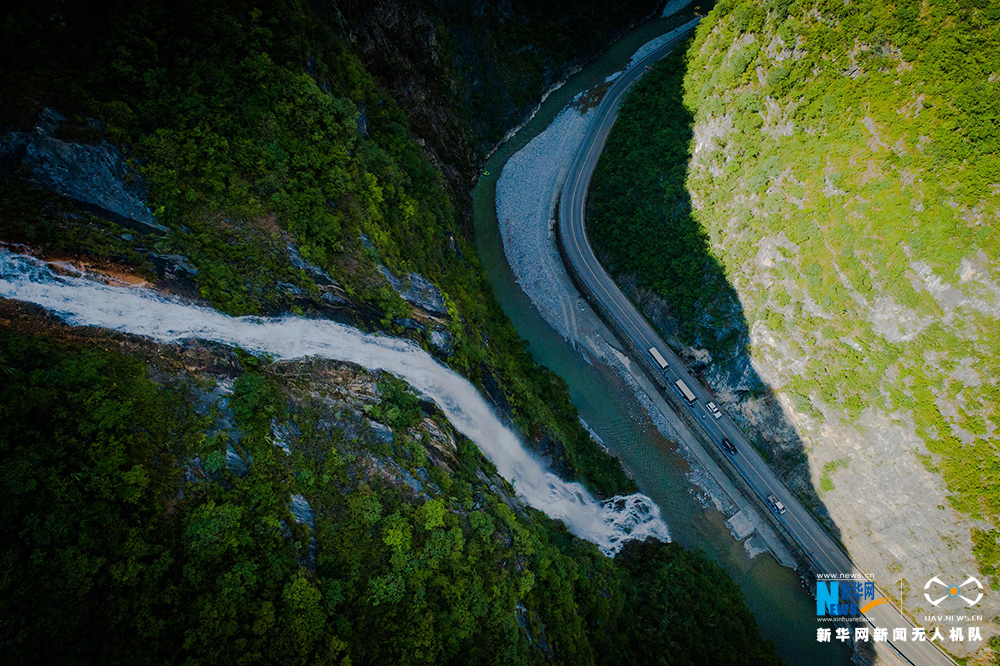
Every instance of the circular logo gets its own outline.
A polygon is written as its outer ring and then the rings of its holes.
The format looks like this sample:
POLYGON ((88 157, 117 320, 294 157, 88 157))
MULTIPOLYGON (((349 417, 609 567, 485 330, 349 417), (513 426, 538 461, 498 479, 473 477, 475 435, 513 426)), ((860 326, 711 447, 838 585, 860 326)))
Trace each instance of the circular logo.
POLYGON ((983 596, 983 584, 976 577, 969 576, 961 585, 947 584, 936 576, 934 576, 924 585, 924 598, 933 606, 937 606, 946 599, 958 597, 964 601, 966 606, 972 606, 979 602, 983 596), (933 585, 941 587, 946 589, 945 595, 935 599, 926 591, 933 585), (962 594, 963 589, 971 585, 975 587, 969 587, 968 594, 975 592, 976 595, 974 599, 962 594))

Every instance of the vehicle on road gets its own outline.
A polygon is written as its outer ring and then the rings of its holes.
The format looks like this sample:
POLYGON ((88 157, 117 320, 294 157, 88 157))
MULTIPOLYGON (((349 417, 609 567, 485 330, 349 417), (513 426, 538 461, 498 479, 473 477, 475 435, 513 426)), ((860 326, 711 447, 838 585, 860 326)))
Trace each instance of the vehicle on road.
POLYGON ((711 401, 707 403, 707 407, 716 419, 721 418, 722 414, 718 407, 714 402, 711 401))
MULTIPOLYGON (((562 241, 559 245, 568 264, 574 267, 589 299, 605 310, 610 320, 619 325, 626 340, 647 350, 648 358, 655 362, 676 392, 680 389, 651 351, 653 345, 663 345, 664 353, 656 352, 662 357, 671 349, 614 282, 594 255, 586 234, 587 189, 617 114, 616 108, 623 94, 637 78, 633 71, 616 79, 602 99, 591 128, 582 143, 561 190, 558 232, 562 241)), ((799 504, 791 511, 774 495, 766 495, 774 489, 788 492, 781 480, 745 439, 738 450, 727 440, 718 444, 729 454, 738 458, 741 472, 761 483, 753 486, 763 491, 775 521, 780 522, 814 562, 818 570, 833 574, 847 573, 855 570, 854 564, 833 538, 824 531, 818 520, 799 504)), ((910 663, 925 666, 955 666, 955 661, 938 649, 938 642, 927 641, 893 641, 892 648, 910 663)), ((882 604, 868 611, 873 625, 909 629, 910 624, 892 604, 882 604)), ((707 426, 708 409, 699 410, 692 406, 704 420, 698 422, 712 443, 722 438, 719 430, 707 426)), ((686 380, 692 389, 697 376, 672 356, 671 368, 681 377, 685 371, 692 377, 686 380)), ((643 65, 670 50, 676 42, 669 42, 643 60, 643 65)), ((725 419, 726 430, 740 438, 739 430, 725 419)), ((798 502, 789 491, 790 502, 798 502)))
POLYGON ((724 437, 721 442, 722 446, 726 452, 732 455, 736 455, 737 451, 735 447, 732 443, 728 438, 724 437))
POLYGON ((661 370, 665 369, 669 366, 667 362, 658 350, 654 347, 649 349, 649 353, 652 359, 657 363, 661 370))
POLYGON ((678 379, 674 384, 681 396, 687 401, 689 405, 694 405, 697 399, 696 397, 687 385, 683 380, 678 379))

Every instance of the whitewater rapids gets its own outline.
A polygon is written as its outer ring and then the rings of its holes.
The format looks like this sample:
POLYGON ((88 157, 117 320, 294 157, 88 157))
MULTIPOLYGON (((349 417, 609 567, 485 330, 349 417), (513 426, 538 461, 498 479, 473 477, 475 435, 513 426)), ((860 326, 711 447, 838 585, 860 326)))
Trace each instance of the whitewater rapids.
POLYGON ((0 248, 0 297, 33 303, 51 311, 73 326, 95 326, 169 343, 187 339, 199 339, 237 346, 253 353, 268 354, 280 361, 316 357, 355 363, 371 370, 384 370, 399 376, 439 406, 456 429, 473 441, 529 505, 565 523, 572 533, 595 544, 607 555, 614 556, 627 540, 651 538, 669 542, 669 532, 654 501, 642 494, 618 496, 599 503, 581 484, 566 482, 551 472, 523 446, 515 434, 505 426, 470 382, 448 369, 411 341, 385 336, 374 336, 332 321, 288 316, 279 318, 232 317, 142 288, 124 288, 104 285, 85 276, 60 275, 46 261, 0 248))

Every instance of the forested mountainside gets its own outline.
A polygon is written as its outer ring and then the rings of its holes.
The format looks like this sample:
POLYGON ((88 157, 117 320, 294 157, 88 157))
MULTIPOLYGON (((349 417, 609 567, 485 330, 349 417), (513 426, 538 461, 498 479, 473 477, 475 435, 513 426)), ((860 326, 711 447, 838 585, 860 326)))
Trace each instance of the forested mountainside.
MULTIPOLYGON (((0 651, 6 663, 638 663, 778 663, 729 577, 704 557, 658 542, 628 545, 614 560, 515 498, 514 490, 436 408, 392 376, 333 361, 277 362, 216 344, 157 344, 148 340, 60 324, 38 307, 0 301, 0 515, 0 651)), ((459 17, 483 18, 490 30, 450 25, 445 3, 383 3, 375 15, 347 2, 28 2, 8 14, 0 28, 0 189, 2 246, 115 285, 145 285, 231 314, 327 317, 368 330, 409 337, 471 380, 562 477, 580 480, 600 498, 634 491, 634 481, 583 430, 561 379, 534 364, 489 290, 461 215, 468 194, 447 186, 441 169, 461 173, 572 59, 583 57, 650 7, 639 4, 606 20, 603 3, 576 3, 576 18, 523 4, 460 5, 459 17), (365 18, 429 16, 442 47, 437 71, 378 74, 406 106, 419 107, 421 76, 430 82, 423 131, 455 137, 455 145, 428 146, 369 68, 402 42, 360 44, 375 33, 365 18), (482 63, 500 62, 516 51, 507 79, 475 83, 482 63), (487 95, 504 90, 504 104, 485 108, 487 95), (533 86, 522 94, 515 74, 533 86)), ((415 45, 429 33, 420 21, 411 26, 415 45)))
POLYGON ((139 339, 43 322, 36 314, 8 301, 0 314, 0 411, 6 425, 0 438, 2 474, 0 613, 4 663, 197 664, 250 663, 300 664, 639 663, 688 664, 778 664, 771 645, 763 642, 736 586, 718 566, 673 544, 632 542, 612 561, 547 517, 522 505, 476 447, 394 377, 335 362, 270 363, 218 345, 161 346, 139 339))
POLYGON ((975 565, 997 586, 1000 575, 1000 458, 996 446, 1000 415, 1000 238, 1000 4, 994 1, 722 2, 705 18, 685 52, 659 64, 625 101, 595 178, 589 229, 602 257, 618 275, 635 280, 634 293, 693 361, 764 451, 820 512, 828 511, 849 548, 883 580, 896 580, 906 566, 909 585, 928 567, 975 565), (666 305, 657 309, 648 292, 658 293, 666 305))
POLYGON ((588 2, 516 0, 497 4, 466 0, 437 0, 411 3, 354 0, 336 3, 338 15, 344 23, 348 39, 374 78, 400 103, 407 115, 412 131, 444 166, 445 175, 464 191, 486 153, 525 118, 526 112, 539 102, 545 91, 576 66, 597 53, 628 26, 652 14, 661 3, 649 0, 592 0, 588 2))
POLYGON ((3 25, 4 123, 19 131, 7 132, 0 147, 7 169, 0 196, 6 213, 0 221, 0 237, 56 255, 71 254, 202 299, 227 314, 322 313, 409 336, 434 349, 502 404, 534 441, 542 442, 568 478, 582 478, 607 496, 631 487, 631 483, 591 440, 576 419, 560 379, 535 367, 490 292, 456 208, 465 203, 448 199, 441 175, 429 162, 398 105, 372 78, 339 34, 333 8, 318 15, 305 3, 149 3, 34 3, 3 25))

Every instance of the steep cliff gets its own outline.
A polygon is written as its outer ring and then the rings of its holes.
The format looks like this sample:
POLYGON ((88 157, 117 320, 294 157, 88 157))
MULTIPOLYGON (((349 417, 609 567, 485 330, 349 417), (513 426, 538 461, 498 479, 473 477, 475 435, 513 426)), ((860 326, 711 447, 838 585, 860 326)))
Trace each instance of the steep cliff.
POLYGON ((524 0, 489 4, 480 0, 435 0, 431 2, 380 0, 373 2, 341 1, 333 6, 348 39, 376 80, 400 103, 410 121, 412 131, 445 167, 445 173, 464 193, 486 154, 510 129, 521 123, 545 91, 628 27, 651 14, 660 3, 649 0, 570 2, 563 0, 541 3, 524 0))
MULTIPOLYGON (((904 583, 917 587, 940 571, 978 571, 995 585, 1000 547, 1000 459, 995 448, 1000 417, 1000 376, 996 368, 1000 326, 1000 152, 1000 6, 996 3, 728 2, 720 3, 700 26, 685 55, 664 63, 627 101, 595 180, 592 232, 606 260, 622 275, 635 277, 636 297, 651 303, 661 296, 660 323, 792 485, 825 517, 859 562, 889 587, 904 583)), ((995 613, 996 601, 983 601, 986 616, 995 613)))

